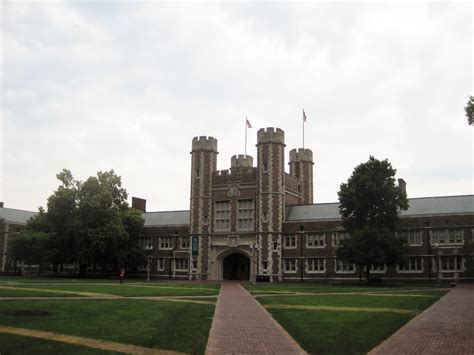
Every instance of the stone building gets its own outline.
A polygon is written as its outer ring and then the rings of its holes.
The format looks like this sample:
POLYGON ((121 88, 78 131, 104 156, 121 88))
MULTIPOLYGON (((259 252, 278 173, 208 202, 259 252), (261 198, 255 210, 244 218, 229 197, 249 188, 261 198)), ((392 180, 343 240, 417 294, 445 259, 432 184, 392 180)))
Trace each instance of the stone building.
MULTIPOLYGON (((252 156, 236 155, 231 158, 230 170, 217 171, 217 140, 212 137, 197 137, 192 140, 190 209, 185 211, 145 212, 143 201, 141 205, 145 219, 142 247, 151 243, 154 247, 151 269, 152 275, 157 277, 207 280, 240 279, 255 280, 258 275, 267 275, 271 281, 296 280, 358 279, 362 270, 335 257, 339 242, 348 236, 343 230, 337 203, 313 204, 313 155, 310 149, 292 149, 289 153, 289 173, 285 172, 285 150, 284 133, 280 128, 259 129, 257 136, 257 163, 254 167, 252 156)), ((419 279, 474 279, 474 195, 410 199, 410 209, 401 213, 401 233, 405 234, 409 242, 409 253, 406 264, 389 267, 378 267, 371 274, 386 279, 414 278, 419 279)), ((405 181, 399 179, 400 188, 406 189, 405 181)))
MULTIPOLYGON (((153 245, 150 267, 151 277, 167 279, 221 280, 226 279, 253 280, 264 274, 272 281, 296 280, 300 281, 319 280, 358 279, 363 270, 336 258, 336 250, 341 240, 348 237, 342 227, 337 203, 313 204, 313 155, 310 149, 293 149, 289 151, 289 173, 285 172, 285 149, 284 132, 277 128, 265 128, 257 132, 257 163, 255 167, 252 156, 233 155, 229 170, 217 170, 218 141, 212 137, 195 137, 191 144, 190 209, 181 211, 146 212, 146 200, 132 198, 132 206, 142 211, 145 223, 139 243, 143 247, 153 245)), ((474 279, 474 195, 431 197, 409 199, 410 209, 401 213, 401 233, 405 234, 410 245, 406 262, 402 265, 374 268, 370 274, 383 279, 474 279)), ((5 271, 8 230, 23 226, 30 212, 16 212, 0 207, 0 248, 3 264, 1 271, 5 271)), ((399 188, 406 189, 405 181, 399 179, 399 188)), ((148 271, 145 264, 138 272, 148 271)))

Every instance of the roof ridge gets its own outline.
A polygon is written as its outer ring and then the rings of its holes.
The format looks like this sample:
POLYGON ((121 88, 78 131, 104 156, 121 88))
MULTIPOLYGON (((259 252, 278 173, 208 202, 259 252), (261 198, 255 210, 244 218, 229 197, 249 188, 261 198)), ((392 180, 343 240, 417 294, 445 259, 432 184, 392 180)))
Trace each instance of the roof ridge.
POLYGON ((149 211, 143 213, 163 213, 178 212, 188 212, 191 210, 187 209, 189 210, 178 210, 162 211, 149 211))
POLYGON ((33 213, 39 213, 39 211, 32 211, 20 209, 13 208, 7 207, 2 207, 1 206, 0 211, 3 209, 4 210, 11 210, 24 212, 33 213))

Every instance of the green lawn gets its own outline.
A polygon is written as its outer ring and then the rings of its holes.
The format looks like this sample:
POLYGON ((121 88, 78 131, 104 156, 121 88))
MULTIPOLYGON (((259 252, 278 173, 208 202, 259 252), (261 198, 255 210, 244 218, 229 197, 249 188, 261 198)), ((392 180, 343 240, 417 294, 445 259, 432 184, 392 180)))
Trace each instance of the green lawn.
MULTIPOLYGON (((79 281, 72 279, 67 281, 54 279, 25 279, 25 283, 21 278, 8 278, 4 279, 0 276, 0 297, 8 296, 9 293, 20 292, 22 288, 28 288, 33 290, 26 291, 26 296, 29 296, 28 292, 35 293, 35 296, 61 295, 61 291, 76 292, 84 292, 133 297, 134 296, 198 296, 217 295, 219 291, 220 285, 215 283, 182 283, 160 282, 126 282, 122 285, 117 281, 108 281, 98 282, 95 280, 91 282, 83 280, 79 281), (41 289, 56 291, 55 294, 48 292, 41 293, 41 289), (18 290, 11 290, 2 288, 2 286, 15 288, 18 290)), ((67 293, 62 295, 69 296, 75 296, 67 293)))
POLYGON ((254 294, 281 293, 286 292, 291 293, 295 292, 324 293, 355 292, 381 292, 395 293, 404 292, 408 290, 412 291, 416 290, 422 292, 424 292, 429 289, 434 288, 434 285, 408 285, 400 287, 352 286, 330 286, 326 284, 303 284, 285 283, 251 284, 249 283, 244 286, 250 293, 254 294))
POLYGON ((438 289, 417 287, 413 286, 396 288, 330 286, 322 285, 262 284, 249 285, 245 286, 254 294, 261 294, 266 295, 257 299, 289 333, 305 350, 312 354, 365 354, 392 334, 412 318, 435 302, 448 291, 438 289), (276 292, 307 292, 316 293, 315 295, 277 296, 276 292), (343 310, 332 307, 350 307, 343 310), (380 293, 380 295, 367 295, 367 293, 380 293), (330 310, 320 309, 324 307, 331 307, 330 310), (324 293, 342 293, 324 295, 324 293), (300 309, 295 306, 309 308, 300 309))
MULTIPOLYGON (((121 286, 118 281, 98 280, 89 280, 29 278, 0 278, 0 297, 19 297, 20 299, 0 301, 0 325, 52 332, 61 334, 85 337, 145 347, 199 354, 204 352, 214 312, 216 297, 200 299, 211 304, 192 303, 194 296, 217 296, 221 285, 216 283, 150 282, 127 282, 121 286), (93 296, 97 293, 131 297, 138 296, 187 296, 188 302, 175 302, 160 300, 143 300, 130 298, 118 299, 108 299, 54 300, 47 297, 59 296, 82 296, 74 292, 87 292, 83 296, 93 296), (22 300, 21 297, 41 297, 36 300, 22 300)), ((92 354, 113 353, 92 348, 23 336, 0 333, 0 354, 92 354)))
POLYGON ((0 333, 0 353, 3 355, 15 355, 19 354, 26 355, 49 354, 53 355, 58 354, 91 355, 89 354, 100 355, 106 355, 123 354, 115 352, 93 349, 89 347, 72 345, 60 342, 46 340, 0 333))

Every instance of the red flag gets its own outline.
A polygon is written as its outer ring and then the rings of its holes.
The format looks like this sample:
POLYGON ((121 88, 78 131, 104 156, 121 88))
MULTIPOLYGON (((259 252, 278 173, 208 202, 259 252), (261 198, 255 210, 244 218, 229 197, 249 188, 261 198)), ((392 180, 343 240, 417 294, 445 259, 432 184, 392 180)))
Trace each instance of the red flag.
POLYGON ((252 128, 252 126, 248 119, 246 117, 246 124, 248 128, 252 128))
POLYGON ((304 109, 303 111, 303 119, 305 123, 307 119, 304 109))

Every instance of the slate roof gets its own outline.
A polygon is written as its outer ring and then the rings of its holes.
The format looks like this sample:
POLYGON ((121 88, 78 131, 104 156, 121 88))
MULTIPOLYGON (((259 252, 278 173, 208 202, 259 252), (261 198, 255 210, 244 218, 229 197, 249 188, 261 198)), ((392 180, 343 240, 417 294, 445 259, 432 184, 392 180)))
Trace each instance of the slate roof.
MULTIPOLYGON (((463 195, 461 196, 449 196, 435 197, 413 198, 409 199, 409 210, 401 212, 401 217, 418 216, 448 215, 455 214, 474 214, 474 195, 463 195)), ((323 203, 321 204, 305 205, 291 206, 287 208, 287 216, 286 221, 321 220, 336 220, 341 218, 338 209, 339 203, 323 203)))
MULTIPOLYGON (((413 198, 409 199, 410 206, 408 210, 401 213, 401 217, 418 216, 449 215, 456 214, 474 214, 474 195, 463 195, 459 196, 449 196, 435 197, 413 198)), ((335 220, 340 219, 338 208, 339 203, 323 203, 319 204, 291 206, 287 208, 287 216, 286 221, 325 220, 335 220)), ((175 211, 147 212, 142 214, 145 220, 145 226, 166 226, 189 225, 190 217, 190 210, 175 211)), ((36 212, 27 211, 7 208, 0 208, 0 219, 5 219, 8 223, 24 225, 30 217, 34 216, 36 212)))
POLYGON ((5 222, 12 224, 14 224, 25 225, 28 219, 33 216, 37 214, 37 212, 26 211, 22 210, 7 208, 2 207, 4 208, 0 208, 0 219, 5 219, 5 222))
POLYGON ((180 225, 189 225, 190 221, 190 210, 184 210, 182 211, 173 211, 151 212, 146 212, 142 214, 142 215, 145 220, 144 226, 157 226, 180 225))

